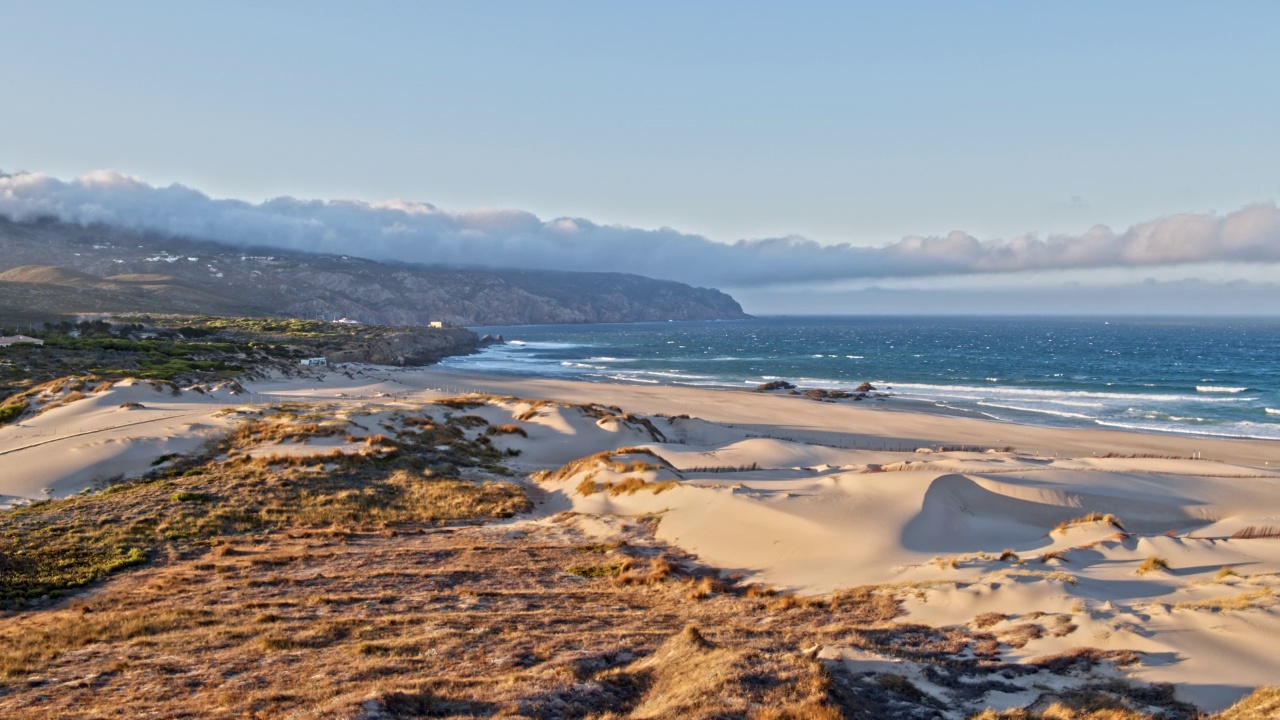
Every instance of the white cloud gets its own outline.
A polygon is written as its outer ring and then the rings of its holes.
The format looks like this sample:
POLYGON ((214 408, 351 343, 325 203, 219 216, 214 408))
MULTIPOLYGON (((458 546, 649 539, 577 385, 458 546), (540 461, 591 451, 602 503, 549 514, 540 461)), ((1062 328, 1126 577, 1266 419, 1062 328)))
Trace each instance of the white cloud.
POLYGON ((436 264, 630 272, 696 284, 729 287, 763 286, 804 281, 1097 268, 1142 267, 1205 262, 1280 262, 1280 212, 1274 203, 1254 204, 1224 215, 1178 214, 1152 220, 1119 232, 1099 225, 1080 235, 983 240, 959 231, 940 237, 908 237, 886 246, 824 245, 796 236, 721 243, 668 228, 653 230, 598 224, 582 218, 541 219, 525 211, 502 209, 449 212, 427 203, 403 201, 305 200, 282 196, 259 204, 211 197, 182 185, 154 187, 137 178, 110 171, 98 171, 69 182, 37 173, 0 174, 0 213, 19 220, 50 216, 81 224, 102 223, 170 234, 205 238, 245 246, 266 246, 436 264))

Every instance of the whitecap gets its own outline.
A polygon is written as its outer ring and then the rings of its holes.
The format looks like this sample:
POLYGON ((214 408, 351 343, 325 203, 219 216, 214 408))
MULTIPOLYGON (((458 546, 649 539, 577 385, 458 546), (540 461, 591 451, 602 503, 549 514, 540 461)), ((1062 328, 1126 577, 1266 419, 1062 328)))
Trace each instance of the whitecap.
POLYGON ((1077 413, 1053 410, 1045 408, 1041 408, 1020 406, 986 402, 978 402, 978 406, 1025 412, 1043 414, 1066 418, 1088 420, 1096 420, 1093 416, 1077 413))

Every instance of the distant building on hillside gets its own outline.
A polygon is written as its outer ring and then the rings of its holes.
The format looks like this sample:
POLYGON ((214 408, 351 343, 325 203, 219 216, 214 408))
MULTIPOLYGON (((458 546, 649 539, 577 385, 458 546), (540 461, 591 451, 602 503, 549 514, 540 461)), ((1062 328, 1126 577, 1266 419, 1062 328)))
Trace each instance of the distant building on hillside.
POLYGON ((446 327, 446 323, 442 321, 430 321, 428 327, 435 329, 442 329, 446 327))
POLYGON ((326 357, 316 357, 312 358, 305 358, 300 361, 300 365, 307 366, 324 366, 328 364, 326 357))
POLYGON ((44 345, 44 340, 23 335, 16 335, 14 336, 0 336, 0 347, 22 344, 44 345))

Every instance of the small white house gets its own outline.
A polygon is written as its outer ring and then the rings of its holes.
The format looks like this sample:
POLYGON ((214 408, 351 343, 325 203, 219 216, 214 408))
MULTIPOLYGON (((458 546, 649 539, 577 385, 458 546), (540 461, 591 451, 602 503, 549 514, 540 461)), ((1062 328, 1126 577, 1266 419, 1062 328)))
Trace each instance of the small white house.
POLYGON ((300 365, 307 366, 323 366, 327 365, 327 359, 323 357, 315 357, 313 358, 305 358, 300 361, 300 365))
POLYGON ((445 328, 445 323, 442 321, 430 321, 428 327, 435 329, 441 329, 445 328))
POLYGON ((44 340, 22 335, 16 335, 14 336, 0 336, 0 347, 22 344, 44 345, 44 340))

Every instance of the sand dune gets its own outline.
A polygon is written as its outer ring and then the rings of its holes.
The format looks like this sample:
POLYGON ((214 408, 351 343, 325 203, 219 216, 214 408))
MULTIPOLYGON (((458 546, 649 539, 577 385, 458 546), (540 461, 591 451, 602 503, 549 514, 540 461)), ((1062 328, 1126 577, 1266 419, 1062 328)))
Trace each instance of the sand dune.
MULTIPOLYGON (((582 530, 608 536, 617 516, 654 516, 657 538, 695 554, 703 563, 773 586, 809 594, 862 585, 892 587, 905 598, 909 621, 948 626, 981 623, 1001 639, 1004 659, 1027 659, 1082 647, 1138 651, 1142 661, 1126 671, 1142 680, 1177 682, 1180 697, 1212 710, 1280 676, 1272 639, 1280 636, 1280 539, 1231 537, 1244 529, 1280 526, 1280 444, 1196 439, 1105 431, 1046 429, 899 411, 891 401, 867 407, 734 392, 493 378, 434 370, 396 371, 367 368, 355 379, 331 372, 323 379, 260 384, 251 388, 261 402, 320 401, 336 415, 373 430, 404 413, 480 415, 494 445, 520 452, 509 465, 540 478, 541 511, 527 523, 570 508, 582 530), (428 404, 458 386, 518 397, 461 410, 428 404), (565 464, 620 448, 640 449, 584 461, 554 473, 565 464), (582 405, 593 403, 646 414, 636 416, 582 405)), ((0 430, 0 491, 8 500, 70 494, 114 474, 140 474, 163 453, 187 452, 238 422, 237 397, 187 392, 175 397, 141 384, 124 384, 0 430)), ((341 436, 271 452, 356 451, 341 436)), ((889 662, 850 648, 826 648, 823 657, 849 663, 889 662)), ((1014 708, 1023 697, 1017 693, 996 693, 983 702, 1014 708)))

